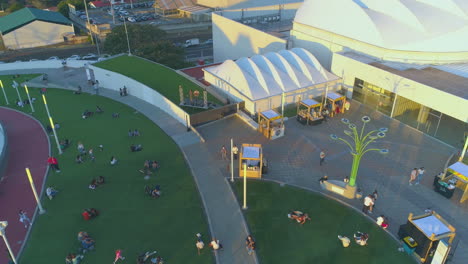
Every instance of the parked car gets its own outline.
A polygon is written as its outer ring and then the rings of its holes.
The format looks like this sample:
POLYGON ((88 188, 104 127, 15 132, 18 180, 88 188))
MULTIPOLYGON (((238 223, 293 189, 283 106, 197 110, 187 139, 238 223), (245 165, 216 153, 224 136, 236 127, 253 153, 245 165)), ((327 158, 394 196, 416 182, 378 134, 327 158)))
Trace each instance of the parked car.
POLYGON ((205 41, 204 44, 213 44, 213 40, 211 39, 209 39, 205 41))
POLYGON ((98 56, 92 53, 91 53, 87 54, 88 55, 82 57, 81 59, 86 60, 94 60, 98 58, 98 56))
POLYGON ((128 21, 134 23, 138 21, 133 17, 128 17, 128 21))
POLYGON ((55 56, 53 56, 47 59, 48 60, 60 60, 59 57, 55 56))
POLYGON ((78 55, 73 55, 68 58, 66 59, 69 60, 79 60, 82 58, 78 55))

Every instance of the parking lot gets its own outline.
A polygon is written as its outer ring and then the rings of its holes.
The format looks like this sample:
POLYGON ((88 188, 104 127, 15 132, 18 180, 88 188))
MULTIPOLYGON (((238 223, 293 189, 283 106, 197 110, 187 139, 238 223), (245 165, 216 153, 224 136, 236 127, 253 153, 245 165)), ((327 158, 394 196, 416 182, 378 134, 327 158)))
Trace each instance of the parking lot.
MULTIPOLYGON (((106 7, 88 9, 90 23, 95 24, 110 24, 111 27, 122 24, 124 20, 129 23, 135 23, 159 25, 166 24, 183 23, 188 21, 183 19, 173 18, 168 19, 160 16, 156 13, 153 6, 154 2, 143 2, 139 3, 134 3, 133 7, 129 4, 117 4, 106 7)), ((75 15, 71 15, 71 19, 83 25, 86 23, 87 17, 85 11, 76 11, 75 15)))

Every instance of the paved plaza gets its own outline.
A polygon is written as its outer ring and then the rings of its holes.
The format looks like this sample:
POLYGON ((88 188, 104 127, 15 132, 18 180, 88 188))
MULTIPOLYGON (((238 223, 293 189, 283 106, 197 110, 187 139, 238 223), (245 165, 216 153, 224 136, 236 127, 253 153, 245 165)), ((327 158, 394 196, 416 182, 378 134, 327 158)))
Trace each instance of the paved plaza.
MULTIPOLYGON (((319 187, 318 179, 324 175, 328 175, 330 179, 341 180, 349 173, 351 166, 351 157, 345 145, 330 139, 329 134, 343 135, 344 126, 340 121, 340 116, 318 126, 303 126, 293 119, 286 121, 286 135, 282 138, 272 141, 268 140, 237 117, 233 116, 199 127, 198 130, 207 142, 202 143, 195 133, 186 131, 186 128, 158 108, 132 96, 120 97, 116 92, 101 88, 100 94, 126 104, 147 116, 173 138, 182 150, 191 169, 204 204, 212 235, 221 240, 225 249, 216 254, 217 263, 258 263, 256 256, 249 256, 244 247, 244 240, 248 233, 248 228, 236 199, 226 179, 230 176, 227 161, 221 161, 220 148, 224 145, 229 149, 231 137, 239 147, 241 143, 258 143, 264 146, 264 154, 268 161, 269 171, 265 178, 282 182, 319 192, 325 192, 319 187), (323 149, 327 152, 326 165, 319 167, 319 153, 323 149)), ((433 177, 443 169, 448 159, 456 150, 401 123, 384 116, 353 101, 350 111, 342 116, 361 126, 360 118, 364 115, 369 115, 372 119, 367 128, 389 127, 389 131, 386 137, 373 146, 388 148, 391 152, 384 156, 373 152, 366 154, 362 160, 357 183, 366 195, 378 189, 379 195, 372 218, 384 213, 389 219, 390 224, 389 231, 395 235, 400 225, 405 223, 409 213, 421 214, 427 208, 433 209, 443 217, 457 229, 458 246, 452 263, 463 264, 468 257, 468 230, 466 222, 468 218, 468 203, 460 204, 455 197, 449 200, 433 191, 432 186, 433 177), (409 174, 413 167, 426 167, 426 173, 421 185, 408 186, 409 174)), ((93 92, 87 84, 84 69, 67 70, 45 70, 49 75, 49 87, 74 89, 81 84, 85 92, 93 92)), ((362 200, 348 200, 327 192, 325 193, 361 210, 362 200)), ((30 86, 38 87, 41 83, 33 79, 30 86)), ((27 70, 18 73, 33 73, 27 70)), ((11 74, 2 71, 0 74, 11 74)))
MULTIPOLYGON (((367 129, 389 128, 387 136, 372 146, 380 148, 388 148, 391 152, 385 156, 375 152, 369 152, 362 158, 357 183, 365 195, 377 190, 379 195, 374 212, 370 217, 375 218, 381 214, 387 215, 390 223, 389 231, 396 236, 400 224, 405 224, 409 213, 422 214, 426 208, 430 208, 440 214, 457 229, 457 235, 460 240, 452 263, 467 263, 462 260, 468 258, 467 235, 468 203, 460 204, 455 196, 450 200, 433 191, 432 184, 435 175, 442 171, 448 159, 457 150, 397 121, 387 117, 354 101, 350 111, 317 126, 304 126, 292 118, 285 122, 286 130, 285 137, 272 141, 268 140, 237 117, 232 117, 201 127, 199 130, 206 140, 205 144, 210 150, 213 159, 220 161, 219 151, 222 145, 228 146, 231 137, 239 145, 243 143, 259 143, 263 145, 264 154, 268 162, 268 173, 264 177, 326 194, 341 200, 360 210, 362 206, 362 200, 349 200, 322 190, 318 181, 324 175, 328 175, 331 180, 341 180, 350 173, 352 159, 345 144, 330 139, 329 134, 336 134, 344 137, 343 129, 348 128, 339 120, 344 116, 361 127, 361 116, 368 115, 373 119, 367 125, 367 129), (426 167, 426 173, 420 185, 408 186, 410 170, 415 167, 426 167), (323 149, 327 152, 326 163, 323 167, 319 166, 319 153, 323 149)), ((230 173, 224 169, 224 176, 229 177, 230 173)))

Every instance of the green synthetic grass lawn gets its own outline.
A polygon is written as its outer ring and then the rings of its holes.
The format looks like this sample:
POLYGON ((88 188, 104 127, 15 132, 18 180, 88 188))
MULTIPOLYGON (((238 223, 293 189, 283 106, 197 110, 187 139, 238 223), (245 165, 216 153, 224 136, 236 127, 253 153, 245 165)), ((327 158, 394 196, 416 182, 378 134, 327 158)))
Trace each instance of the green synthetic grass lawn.
MULTIPOLYGON (((250 180, 247 185, 247 201, 248 209, 245 214, 249 227, 257 243, 257 253, 261 262, 270 264, 281 263, 317 263, 332 264, 337 263, 396 264, 416 263, 405 253, 397 252, 398 244, 394 239, 374 223, 355 211, 323 196, 300 189, 286 186, 282 187, 276 183, 250 180), (309 214, 312 220, 302 226, 287 217, 289 210, 299 210, 309 214), (357 245, 354 241, 352 234, 357 231, 369 233, 368 245, 364 247, 357 245), (337 239, 337 235, 344 235, 352 240, 352 244, 347 248, 343 248, 341 242, 337 239)), ((233 185, 242 206, 243 182, 239 180, 233 185)))
MULTIPOLYGON (((112 263, 115 249, 122 249, 126 259, 124 263, 135 263, 137 255, 149 250, 157 250, 167 263, 214 263, 212 253, 208 250, 204 250, 201 256, 197 256, 195 233, 200 232, 207 238, 209 234, 199 195, 188 167, 176 144, 158 127, 143 115, 124 105, 106 98, 84 94, 74 96, 70 90, 47 89, 47 100, 52 116, 61 126, 58 133, 60 139, 70 138, 72 145, 61 155, 57 156, 62 173, 49 172, 46 186, 52 186, 59 190, 58 195, 51 201, 43 195, 42 200, 47 213, 37 217, 21 259, 22 264, 63 263, 67 253, 76 253, 80 245, 76 238, 79 231, 87 231, 96 240, 96 250, 85 255, 84 264, 112 263), (142 168, 145 159, 156 160, 162 165, 160 171, 147 182, 138 170, 142 168), (93 147, 96 158, 95 164, 88 160, 83 164, 75 163, 78 140, 88 149, 93 147), (146 185, 160 184, 162 191, 162 198, 152 199, 144 194, 144 187, 146 185), (83 208, 97 208, 102 214, 91 221, 84 221, 81 215, 83 208), (89 182, 100 175, 104 176, 107 182, 95 190, 88 189, 89 182), (94 112, 98 104, 105 112, 86 119, 81 118, 82 111, 86 109, 94 112), (143 144, 143 151, 134 153, 129 151, 130 143, 143 144), (128 129, 140 129, 141 137, 127 137, 128 129), (109 162, 112 155, 116 156, 119 161, 116 166, 111 166, 109 162), (111 112, 120 112, 120 118, 114 120, 111 116, 111 112), (104 152, 98 152, 98 144, 104 144, 104 152)), ((11 76, 0 76, 10 100, 10 107, 29 113, 30 107, 19 108, 12 105, 16 98, 16 91, 11 87, 11 76)), ((33 115, 45 124, 46 114, 38 89, 30 88, 31 95, 39 100, 35 103, 36 113, 33 115)), ((53 151, 58 152, 53 137, 50 137, 53 151)), ((4 106, 5 102, 0 92, 0 103, 4 106)), ((24 89, 20 89, 24 101, 26 97, 24 89)), ((19 82, 32 77, 24 75, 19 82)), ((43 184, 35 183, 38 188, 43 184)))
MULTIPOLYGON (((190 89, 193 91, 197 90, 200 92, 200 96, 203 96, 203 89, 191 81, 180 75, 171 69, 150 61, 137 57, 124 55, 94 64, 94 66, 122 74, 140 82, 152 88, 157 91, 177 105, 180 104, 179 85, 182 85, 185 98, 188 94, 190 89)), ((189 114, 206 111, 203 109, 188 107, 181 107, 189 114)), ((222 106, 220 101, 209 93, 208 94, 208 100, 222 106)))

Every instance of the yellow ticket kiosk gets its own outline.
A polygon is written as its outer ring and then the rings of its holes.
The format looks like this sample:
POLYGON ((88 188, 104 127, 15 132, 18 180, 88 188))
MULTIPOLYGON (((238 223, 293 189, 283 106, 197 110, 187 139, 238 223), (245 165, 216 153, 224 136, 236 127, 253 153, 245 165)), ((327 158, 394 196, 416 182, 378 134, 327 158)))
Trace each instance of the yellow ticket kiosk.
POLYGON ((244 164, 246 164, 246 178, 261 178, 262 174, 263 163, 263 159, 262 146, 259 144, 242 144, 239 155, 239 173, 240 177, 244 177, 244 164))
POLYGON ((336 111, 337 108, 340 109, 339 113, 342 113, 340 107, 343 107, 346 98, 345 96, 335 92, 331 92, 327 93, 327 99, 326 97, 327 103, 327 104, 331 104, 332 107, 330 112, 330 116, 334 116, 337 112, 336 111))
POLYGON ((275 139, 284 136, 284 125, 282 121, 283 116, 275 111, 273 110, 268 110, 266 111, 260 112, 258 115, 258 122, 259 126, 258 129, 260 133, 261 133, 266 137, 270 139, 275 139))

